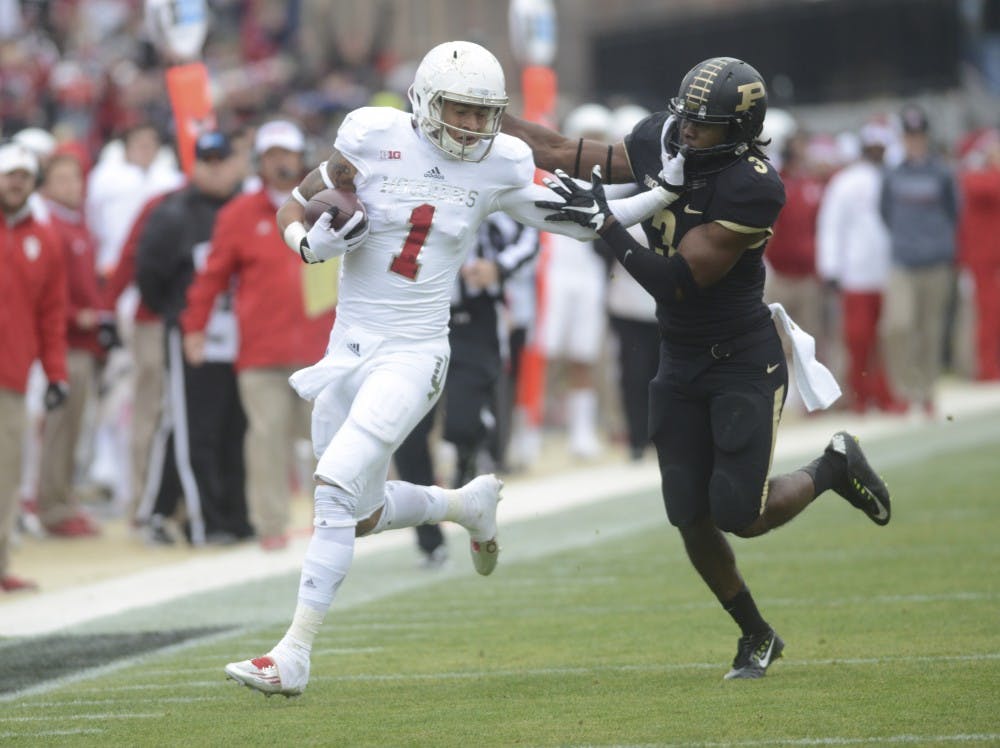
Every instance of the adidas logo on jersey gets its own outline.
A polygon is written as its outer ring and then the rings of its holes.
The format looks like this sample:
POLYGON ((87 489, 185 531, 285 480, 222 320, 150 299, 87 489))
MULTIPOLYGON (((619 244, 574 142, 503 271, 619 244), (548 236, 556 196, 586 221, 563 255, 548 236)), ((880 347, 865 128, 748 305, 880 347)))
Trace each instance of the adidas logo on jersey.
POLYGON ((360 352, 360 344, 356 342, 348 342, 347 347, 351 352, 360 357, 361 353, 360 352))
POLYGON ((429 178, 441 180, 446 179, 437 166, 436 166, 424 173, 424 178, 429 178))

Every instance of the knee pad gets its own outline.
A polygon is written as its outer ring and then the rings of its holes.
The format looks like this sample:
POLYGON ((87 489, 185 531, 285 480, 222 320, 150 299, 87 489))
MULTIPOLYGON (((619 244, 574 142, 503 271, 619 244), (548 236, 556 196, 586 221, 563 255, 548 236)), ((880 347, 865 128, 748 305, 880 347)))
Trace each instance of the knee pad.
POLYGON ((662 494, 668 520, 674 527, 683 527, 691 524, 699 517, 704 515, 707 509, 695 489, 693 478, 690 472, 680 465, 665 465, 661 467, 662 483, 662 494))
POLYGON ((758 427, 762 407, 759 399, 745 393, 728 393, 721 396, 712 403, 710 413, 712 432, 716 447, 722 451, 734 453, 740 451, 750 443, 758 427))
POLYGON ((373 471, 380 468, 386 462, 392 451, 392 446, 358 425, 352 419, 348 419, 328 445, 319 459, 314 473, 315 477, 329 484, 341 487, 349 494, 358 497, 363 493, 367 485, 374 477, 373 471))
POLYGON ((357 498, 350 495, 342 487, 323 484, 316 488, 314 498, 314 518, 313 523, 315 527, 352 527, 356 525, 355 513, 357 508, 357 498))
POLYGON ((744 482, 724 470, 715 470, 709 482, 709 498, 714 524, 723 532, 738 533, 752 523, 759 514, 759 502, 749 495, 744 482))

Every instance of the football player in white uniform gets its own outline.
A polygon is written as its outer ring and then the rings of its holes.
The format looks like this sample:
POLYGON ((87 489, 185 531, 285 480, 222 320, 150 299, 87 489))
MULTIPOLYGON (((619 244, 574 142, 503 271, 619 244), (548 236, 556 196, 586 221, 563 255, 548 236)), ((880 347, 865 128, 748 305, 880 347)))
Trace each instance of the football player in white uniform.
MULTIPOLYGON (((493 55, 477 44, 455 41, 436 46, 422 59, 409 93, 413 115, 391 108, 361 108, 349 114, 339 129, 330 158, 305 178, 277 215, 286 243, 309 263, 343 256, 336 320, 324 359, 292 376, 291 384, 302 397, 314 401, 312 433, 316 458, 314 531, 304 559, 296 610, 289 631, 267 655, 226 665, 227 676, 266 694, 297 695, 307 686, 312 642, 352 561, 355 536, 446 520, 459 523, 470 532, 473 564, 479 574, 490 575, 498 558, 496 510, 502 484, 495 475, 482 475, 456 490, 386 480, 391 454, 440 396, 449 363, 448 330, 451 294, 456 275, 476 241, 478 225, 492 212, 504 210, 523 223, 590 239, 596 235, 588 228, 568 222, 554 225, 543 220, 551 211, 534 206, 535 200, 551 200, 552 192, 532 183, 535 167, 529 147, 518 139, 498 132, 507 100, 503 70, 493 55), (336 232, 326 213, 307 231, 302 222, 307 199, 326 187, 354 189, 365 207, 336 232)), ((615 203, 617 216, 632 224, 661 208, 667 195, 643 193, 615 203)))

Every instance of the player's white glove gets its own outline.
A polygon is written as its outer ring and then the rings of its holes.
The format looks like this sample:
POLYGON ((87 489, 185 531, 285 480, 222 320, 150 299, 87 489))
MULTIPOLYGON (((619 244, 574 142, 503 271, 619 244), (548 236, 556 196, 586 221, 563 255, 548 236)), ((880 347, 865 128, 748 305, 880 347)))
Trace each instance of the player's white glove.
POLYGON ((669 144, 672 139, 671 131, 680 125, 675 115, 671 115, 664 123, 661 133, 661 170, 657 175, 660 186, 674 195, 674 199, 685 191, 685 180, 684 165, 687 148, 683 146, 674 154, 670 153, 669 144))
POLYGON ((331 228, 332 217, 329 212, 324 212, 310 228, 300 246, 300 252, 304 260, 309 263, 321 262, 350 252, 365 241, 370 231, 370 225, 363 211, 357 211, 338 231, 331 228))

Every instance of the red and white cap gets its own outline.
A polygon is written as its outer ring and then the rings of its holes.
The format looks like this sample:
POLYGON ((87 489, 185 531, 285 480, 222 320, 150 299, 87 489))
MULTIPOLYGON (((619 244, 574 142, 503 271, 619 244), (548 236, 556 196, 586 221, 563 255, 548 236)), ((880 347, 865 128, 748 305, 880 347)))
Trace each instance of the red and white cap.
POLYGON ((284 120, 275 120, 261 125, 257 130, 254 142, 254 152, 259 155, 272 148, 280 148, 295 152, 303 152, 305 148, 305 138, 301 129, 290 121, 284 120))

